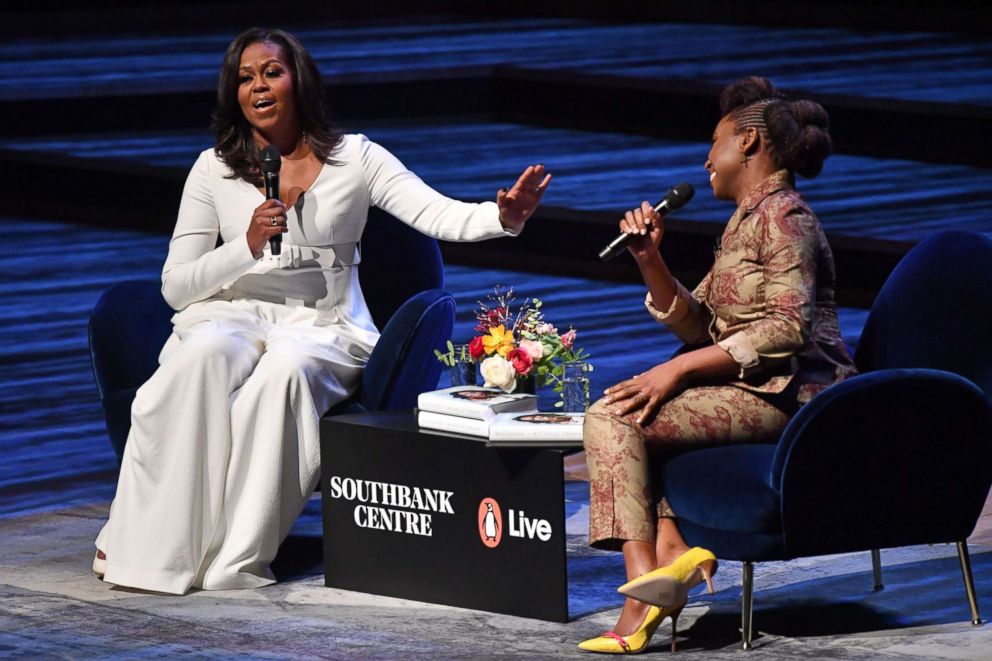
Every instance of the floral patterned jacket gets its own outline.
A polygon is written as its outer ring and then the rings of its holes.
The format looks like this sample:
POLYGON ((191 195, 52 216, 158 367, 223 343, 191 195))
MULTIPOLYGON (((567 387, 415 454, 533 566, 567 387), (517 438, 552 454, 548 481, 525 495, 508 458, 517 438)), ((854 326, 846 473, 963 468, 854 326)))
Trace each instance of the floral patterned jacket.
POLYGON ((783 169, 762 180, 742 201, 725 228, 712 268, 692 293, 677 282, 678 294, 667 312, 656 309, 649 294, 645 302, 650 313, 688 345, 712 341, 727 351, 740 366, 739 378, 730 383, 752 391, 770 393, 794 392, 799 402, 806 402, 826 387, 857 373, 841 337, 834 295, 835 272, 833 256, 817 218, 795 188, 791 174, 783 169))

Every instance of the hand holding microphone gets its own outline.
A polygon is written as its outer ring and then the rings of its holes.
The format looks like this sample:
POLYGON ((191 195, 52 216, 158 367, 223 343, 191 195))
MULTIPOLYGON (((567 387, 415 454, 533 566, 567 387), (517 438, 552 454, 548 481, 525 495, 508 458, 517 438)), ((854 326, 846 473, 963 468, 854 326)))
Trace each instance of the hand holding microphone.
POLYGON ((656 250, 663 233, 662 219, 671 212, 684 206, 694 195, 694 188, 689 183, 681 183, 669 190, 661 201, 652 208, 647 202, 643 203, 641 208, 626 212, 625 217, 620 222, 622 233, 600 252, 599 256, 602 261, 608 261, 618 255, 640 236, 651 237, 653 249, 656 250))
POLYGON ((257 257, 262 253, 266 241, 270 243, 271 254, 278 256, 281 252, 281 235, 288 231, 286 227, 285 204, 279 200, 279 170, 281 166, 281 156, 277 146, 270 145, 263 150, 261 167, 266 197, 266 201, 255 209, 247 233, 247 239, 251 253, 257 257))
POLYGON ((664 232, 664 222, 659 214, 649 202, 643 201, 640 207, 626 211, 619 224, 621 232, 627 239, 621 249, 628 250, 637 262, 641 261, 646 257, 657 254, 664 232))

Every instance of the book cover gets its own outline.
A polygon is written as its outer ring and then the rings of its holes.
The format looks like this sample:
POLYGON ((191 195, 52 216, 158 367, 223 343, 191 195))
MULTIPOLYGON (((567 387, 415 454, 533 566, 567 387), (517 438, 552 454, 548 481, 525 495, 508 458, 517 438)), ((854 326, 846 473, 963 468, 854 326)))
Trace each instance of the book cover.
POLYGON ((417 408, 421 411, 433 412, 486 421, 491 421, 498 413, 513 412, 537 412, 537 398, 534 394, 518 393, 506 393, 499 389, 474 386, 455 386, 450 388, 419 394, 417 408))
POLYGON ((489 426, 489 438, 494 444, 503 441, 568 441, 581 446, 584 419, 585 413, 535 412, 523 413, 515 412, 498 414, 489 426))
POLYGON ((463 417, 421 410, 418 414, 418 423, 420 427, 478 436, 485 438, 488 437, 490 423, 484 420, 463 417))

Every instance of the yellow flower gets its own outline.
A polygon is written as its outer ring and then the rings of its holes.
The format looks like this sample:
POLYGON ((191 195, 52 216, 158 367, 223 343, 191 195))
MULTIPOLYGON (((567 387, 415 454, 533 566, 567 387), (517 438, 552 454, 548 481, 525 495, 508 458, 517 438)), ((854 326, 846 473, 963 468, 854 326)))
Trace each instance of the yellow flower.
POLYGON ((515 348, 514 339, 512 330, 507 330, 501 325, 497 327, 490 328, 489 335, 482 336, 482 340, 486 355, 492 355, 494 352, 505 358, 508 353, 515 348))

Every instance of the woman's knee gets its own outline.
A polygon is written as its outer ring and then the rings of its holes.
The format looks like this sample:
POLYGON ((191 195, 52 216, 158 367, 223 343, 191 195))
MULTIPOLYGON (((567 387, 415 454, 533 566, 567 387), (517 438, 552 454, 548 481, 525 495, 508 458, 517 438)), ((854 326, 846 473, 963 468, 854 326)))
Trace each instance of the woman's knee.
POLYGON ((630 433, 630 424, 621 416, 617 416, 606 402, 605 398, 601 398, 592 404, 586 413, 583 432, 584 446, 588 454, 594 455, 605 452, 624 452, 630 443, 640 443, 639 435, 635 433, 630 433))
POLYGON ((262 356, 253 372, 244 385, 243 390, 261 396, 267 396, 279 393, 286 395, 309 393, 311 397, 316 392, 335 389, 341 385, 332 370, 308 353, 286 345, 282 345, 275 349, 269 348, 262 356))
POLYGON ((186 367, 207 367, 212 368, 222 365, 229 365, 261 352, 258 344, 236 333, 230 333, 215 327, 205 327, 182 337, 180 344, 174 351, 170 352, 169 359, 179 361, 186 367))

